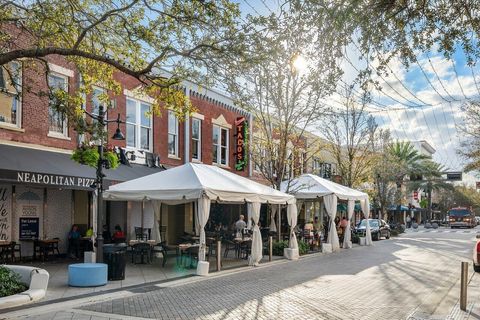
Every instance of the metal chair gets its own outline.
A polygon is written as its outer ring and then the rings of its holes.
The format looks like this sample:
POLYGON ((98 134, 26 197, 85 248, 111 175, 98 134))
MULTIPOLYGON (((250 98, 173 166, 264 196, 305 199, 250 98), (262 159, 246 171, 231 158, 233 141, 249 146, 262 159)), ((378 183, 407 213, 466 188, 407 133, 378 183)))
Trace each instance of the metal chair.
POLYGON ((132 263, 137 263, 137 259, 138 257, 142 258, 140 263, 144 264, 145 258, 148 262, 146 263, 150 263, 152 254, 151 251, 152 249, 149 243, 137 243, 132 245, 132 263))
POLYGON ((21 248, 21 244, 19 243, 13 242, 12 251, 12 261, 15 262, 16 260, 16 254, 17 252, 19 256, 19 260, 20 262, 22 261, 21 248))
POLYGON ((168 257, 166 243, 164 242, 160 242, 162 243, 158 243, 152 247, 151 252, 151 259, 153 262, 153 259, 156 253, 162 253, 163 259, 162 263, 162 267, 165 267, 167 260, 168 257))
POLYGON ((146 229, 141 227, 134 227, 135 231, 136 240, 148 240, 148 234, 146 233, 145 232, 146 229))

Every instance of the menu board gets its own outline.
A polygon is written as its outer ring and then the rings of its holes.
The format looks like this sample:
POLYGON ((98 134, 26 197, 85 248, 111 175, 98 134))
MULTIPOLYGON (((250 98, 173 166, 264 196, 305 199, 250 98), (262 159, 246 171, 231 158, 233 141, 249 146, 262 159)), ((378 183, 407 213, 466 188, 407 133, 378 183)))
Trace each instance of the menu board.
POLYGON ((31 239, 35 239, 39 238, 39 218, 20 218, 19 225, 19 238, 20 240, 31 239))

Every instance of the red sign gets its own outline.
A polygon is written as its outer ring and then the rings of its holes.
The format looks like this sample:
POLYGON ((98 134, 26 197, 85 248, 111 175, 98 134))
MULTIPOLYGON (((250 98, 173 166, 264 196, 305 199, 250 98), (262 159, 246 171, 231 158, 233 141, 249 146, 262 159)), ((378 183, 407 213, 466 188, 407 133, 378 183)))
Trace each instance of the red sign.
POLYGON ((413 195, 414 200, 418 200, 418 191, 415 191, 414 190, 413 195))
POLYGON ((246 168, 247 162, 247 157, 246 150, 248 138, 248 126, 245 117, 240 117, 235 120, 236 134, 235 132, 236 138, 236 156, 235 167, 237 171, 242 171, 246 168))

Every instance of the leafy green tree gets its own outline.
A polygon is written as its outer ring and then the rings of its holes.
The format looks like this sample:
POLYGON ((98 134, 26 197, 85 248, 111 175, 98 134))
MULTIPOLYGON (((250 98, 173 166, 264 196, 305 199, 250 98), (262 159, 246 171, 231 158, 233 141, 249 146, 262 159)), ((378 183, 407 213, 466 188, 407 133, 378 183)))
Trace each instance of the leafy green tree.
POLYGON ((432 219, 432 192, 434 191, 451 190, 455 189, 451 183, 446 182, 442 179, 442 175, 445 170, 443 166, 433 161, 429 160, 423 160, 421 163, 421 167, 422 179, 417 181, 411 181, 409 184, 409 190, 413 191, 421 189, 426 192, 427 196, 427 202, 426 207, 428 211, 428 215, 429 219, 432 219))
MULTIPOLYGON (((464 51, 468 64, 472 66, 480 57, 477 41, 480 36, 480 25, 478 11, 480 4, 479 0, 463 1, 390 1, 379 0, 363 1, 347 1, 327 2, 315 0, 307 0, 307 2, 329 12, 333 23, 337 27, 337 35, 359 43, 359 47, 364 57, 371 59, 376 58, 381 66, 374 71, 387 73, 386 64, 395 57, 399 57, 406 66, 417 62, 417 53, 439 52, 450 59, 459 48, 464 51)), ((372 69, 366 72, 371 73, 372 69)))
POLYGON ((472 207, 475 213, 478 215, 480 214, 480 194, 475 188, 469 187, 465 185, 456 185, 453 189, 441 191, 440 195, 439 200, 440 209, 446 212, 450 209, 454 207, 472 207))
POLYGON ((394 174, 394 178, 399 190, 404 183, 405 178, 410 176, 421 175, 424 171, 425 168, 422 166, 422 162, 429 159, 428 157, 419 153, 409 141, 397 141, 394 143, 390 144, 388 152, 392 159, 396 163, 397 167, 396 173, 394 174))
MULTIPOLYGON (((0 1, 0 65, 6 65, 10 62, 21 60, 27 65, 34 67, 46 75, 49 71, 48 62, 51 55, 60 55, 79 70, 83 78, 73 92, 65 93, 58 90, 47 92, 58 100, 56 107, 70 118, 70 123, 76 125, 79 131, 85 130, 81 107, 92 90, 92 86, 100 84, 113 95, 121 94, 121 87, 114 74, 120 72, 135 79, 142 85, 139 91, 156 99, 152 110, 158 114, 163 107, 172 107, 180 117, 191 109, 185 96, 178 86, 182 80, 189 79, 204 84, 211 79, 206 74, 214 74, 218 68, 233 61, 239 64, 246 55, 245 29, 239 23, 240 12, 238 6, 228 0, 210 1, 197 0, 183 1, 153 0, 86 0, 82 1, 40 0, 36 1, 21 0, 17 1, 0 1)), ((108 104, 109 96, 104 94, 103 103, 108 104)), ((27 83, 23 89, 28 89, 27 83)))
POLYGON ((462 141, 461 146, 458 153, 468 161, 464 169, 466 172, 480 170, 480 103, 477 101, 471 101, 462 106, 462 108, 465 113, 463 124, 460 128, 464 134, 464 141, 462 141))

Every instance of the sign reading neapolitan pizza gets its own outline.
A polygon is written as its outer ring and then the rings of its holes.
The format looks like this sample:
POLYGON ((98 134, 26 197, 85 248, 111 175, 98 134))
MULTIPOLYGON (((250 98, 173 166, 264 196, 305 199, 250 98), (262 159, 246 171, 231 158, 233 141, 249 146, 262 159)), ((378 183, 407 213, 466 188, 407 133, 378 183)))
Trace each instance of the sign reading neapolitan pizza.
POLYGON ((52 174, 32 172, 21 171, 7 170, 0 170, 0 180, 12 182, 21 183, 44 185, 56 186, 65 188, 78 189, 90 189, 93 183, 95 183, 95 179, 86 177, 80 177, 52 174))
POLYGON ((248 130, 248 123, 244 117, 238 117, 235 122, 235 129, 236 145, 235 166, 236 171, 243 171, 247 166, 247 152, 248 130))

